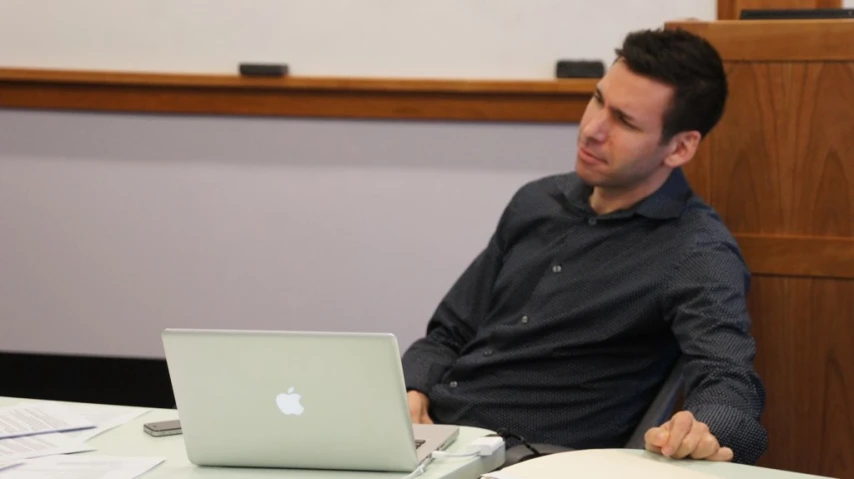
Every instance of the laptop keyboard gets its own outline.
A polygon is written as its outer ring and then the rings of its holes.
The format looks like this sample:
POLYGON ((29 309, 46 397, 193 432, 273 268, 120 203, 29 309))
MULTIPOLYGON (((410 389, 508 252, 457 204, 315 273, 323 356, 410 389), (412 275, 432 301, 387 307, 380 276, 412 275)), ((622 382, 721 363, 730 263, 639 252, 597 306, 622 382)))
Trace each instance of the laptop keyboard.
POLYGON ((415 445, 416 449, 417 449, 427 441, 424 440, 416 439, 415 441, 415 445))

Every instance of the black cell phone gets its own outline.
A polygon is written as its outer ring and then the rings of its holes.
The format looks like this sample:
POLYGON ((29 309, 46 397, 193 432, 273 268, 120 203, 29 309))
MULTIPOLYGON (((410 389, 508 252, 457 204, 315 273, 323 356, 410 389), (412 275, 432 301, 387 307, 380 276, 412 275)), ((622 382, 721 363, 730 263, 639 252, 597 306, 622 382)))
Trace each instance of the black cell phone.
POLYGON ((181 425, 179 420, 168 420, 166 421, 152 422, 144 424, 144 431, 148 434, 155 437, 167 436, 181 434, 182 432, 181 425))

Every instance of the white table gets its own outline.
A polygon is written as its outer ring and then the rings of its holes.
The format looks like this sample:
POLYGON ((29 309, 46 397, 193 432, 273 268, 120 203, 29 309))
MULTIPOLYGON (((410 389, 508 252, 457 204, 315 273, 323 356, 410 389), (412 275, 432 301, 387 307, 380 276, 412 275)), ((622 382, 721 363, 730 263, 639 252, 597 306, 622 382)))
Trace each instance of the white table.
MULTIPOLYGON (((141 479, 220 479, 278 478, 299 479, 399 479, 407 475, 399 473, 350 472, 272 469, 200 467, 188 462, 182 435, 153 437, 143 431, 143 423, 179 418, 177 411, 172 409, 151 409, 149 412, 119 427, 106 432, 86 442, 98 450, 79 454, 94 454, 114 456, 163 457, 165 461, 145 475, 141 479)), ((422 479, 475 479, 484 473, 498 468, 504 461, 504 450, 491 456, 482 458, 459 458, 437 459, 430 464, 422 479)), ((485 429, 462 427, 458 439, 449 447, 448 452, 461 452, 468 443, 478 437, 492 433, 485 429)), ((22 401, 33 401, 29 399, 0 397, 0 407, 11 406, 22 401)))
MULTIPOLYGON (((178 418, 177 411, 170 409, 151 409, 151 411, 126 424, 91 439, 88 444, 97 447, 96 451, 81 454, 95 454, 115 456, 141 456, 164 457, 165 461, 145 475, 142 479, 176 478, 211 479, 225 478, 234 479, 254 478, 327 479, 337 478, 352 479, 399 479, 406 475, 398 473, 376 473, 267 469, 201 467, 188 462, 182 436, 152 437, 143 432, 143 423, 178 418)), ((820 477, 736 464, 701 461, 674 461, 640 450, 621 449, 621 453, 639 455, 654 461, 667 461, 678 466, 727 479, 803 479, 820 477)), ((474 479, 487 472, 495 470, 504 463, 503 449, 499 454, 484 458, 438 459, 431 463, 422 479, 474 479)), ((467 444, 476 438, 492 432, 485 429, 462 427, 459 437, 447 452, 461 452, 467 444)), ((0 407, 9 406, 28 399, 0 397, 0 407)))
POLYGON ((700 461, 674 461, 642 450, 624 449, 619 452, 642 456, 654 461, 664 461, 684 468, 727 479, 806 479, 810 478, 819 479, 828 479, 822 476, 809 475, 753 466, 722 462, 700 461))

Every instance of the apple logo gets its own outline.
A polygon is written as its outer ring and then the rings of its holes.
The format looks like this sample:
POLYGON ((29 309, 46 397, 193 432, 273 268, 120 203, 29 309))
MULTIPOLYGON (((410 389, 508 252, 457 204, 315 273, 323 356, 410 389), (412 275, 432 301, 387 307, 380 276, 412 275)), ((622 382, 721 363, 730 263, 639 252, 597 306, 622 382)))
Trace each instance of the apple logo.
POLYGON ((301 395, 294 392, 294 387, 290 387, 287 393, 281 393, 276 396, 276 403, 281 412, 287 415, 301 415, 304 411, 304 407, 300 403, 301 395))

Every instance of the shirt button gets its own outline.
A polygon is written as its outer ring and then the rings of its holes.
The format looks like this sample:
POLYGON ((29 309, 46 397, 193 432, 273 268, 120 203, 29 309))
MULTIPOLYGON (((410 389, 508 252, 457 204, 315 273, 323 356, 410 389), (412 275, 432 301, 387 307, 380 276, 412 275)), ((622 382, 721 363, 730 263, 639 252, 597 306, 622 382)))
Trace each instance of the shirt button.
POLYGON ((554 265, 552 269, 553 272, 555 273, 559 273, 562 271, 562 267, 559 265, 554 265))
POLYGON ((456 388, 458 386, 458 382, 456 381, 451 381, 449 384, 450 387, 452 388, 456 388))
POLYGON ((596 218, 589 218, 588 220, 588 224, 592 226, 595 225, 596 225, 597 221, 596 218))
POLYGON ((485 356, 489 356, 493 354, 493 351, 490 349, 488 349, 483 352, 484 357, 485 356))
POLYGON ((523 324, 527 324, 529 322, 529 318, 526 314, 525 316, 522 316, 521 321, 523 324))

